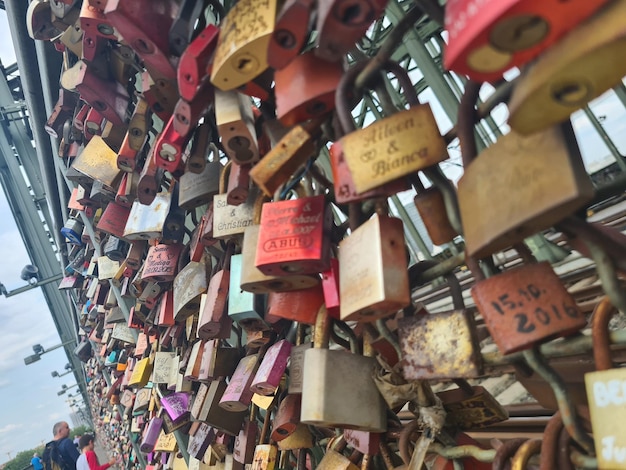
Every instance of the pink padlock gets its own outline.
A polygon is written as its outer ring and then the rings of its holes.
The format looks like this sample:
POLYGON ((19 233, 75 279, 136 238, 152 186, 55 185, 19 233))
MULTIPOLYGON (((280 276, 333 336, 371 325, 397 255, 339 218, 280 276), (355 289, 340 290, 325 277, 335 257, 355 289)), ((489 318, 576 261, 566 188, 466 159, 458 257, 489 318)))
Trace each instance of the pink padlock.
POLYGON ((259 367, 250 387, 251 391, 260 395, 268 396, 275 392, 285 371, 292 347, 291 343, 286 340, 281 340, 270 347, 267 351, 259 367))
POLYGON ((246 410, 250 404, 253 394, 250 388, 258 363, 258 355, 251 355, 242 358, 233 374, 229 383, 219 403, 220 407, 228 411, 235 412, 240 412, 246 410))

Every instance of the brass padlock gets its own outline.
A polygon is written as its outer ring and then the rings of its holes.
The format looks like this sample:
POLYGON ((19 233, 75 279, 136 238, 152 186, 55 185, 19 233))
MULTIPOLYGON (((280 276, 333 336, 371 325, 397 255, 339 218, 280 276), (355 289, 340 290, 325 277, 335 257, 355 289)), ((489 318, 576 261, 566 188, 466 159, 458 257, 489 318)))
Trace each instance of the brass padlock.
MULTIPOLYGON (((626 14, 626 4, 621 1, 612 2, 551 47, 530 67, 525 75, 515 87, 508 106, 510 114, 508 122, 512 129, 522 134, 530 134, 567 119, 569 115, 606 91, 621 83, 621 79, 626 73, 626 68, 619 58, 626 40, 623 25, 623 19, 626 14), (537 112, 537 106, 541 107, 541 112, 537 112)), ((597 8, 606 2, 601 0, 566 6, 576 12, 578 18, 589 15, 589 10, 597 8)), ((564 4, 557 2, 552 8, 564 4)))
POLYGON ((346 101, 357 74, 364 69, 366 62, 359 63, 347 72, 341 80, 336 92, 337 114, 344 129, 352 129, 353 131, 341 138, 341 142, 345 160, 350 170, 357 192, 363 192, 441 162, 448 158, 447 146, 440 133, 429 104, 420 104, 415 88, 407 72, 397 63, 389 61, 383 66, 386 70, 393 73, 401 84, 407 101, 411 107, 379 120, 364 129, 354 130, 354 123, 353 119, 346 101))
POLYGON ((465 430, 486 427, 505 420, 509 417, 507 410, 493 397, 490 392, 483 387, 479 386, 471 386, 465 380, 457 379, 456 382, 459 388, 436 393, 441 401, 447 413, 446 418, 446 425, 456 427, 465 430))
POLYGON ((266 414, 264 426, 263 427, 259 439, 259 443, 255 449, 252 463, 251 470, 274 470, 278 465, 278 449, 276 445, 269 442, 270 438, 269 427, 270 420, 269 415, 266 414))
POLYGON ((458 279, 453 272, 445 277, 450 287, 454 311, 445 313, 423 314, 414 315, 410 317, 406 316, 399 321, 398 330, 400 346, 402 353, 402 376, 408 381, 431 379, 469 378, 478 376, 482 374, 482 365, 475 321, 473 315, 466 310, 463 298, 463 291, 458 279), (455 348, 450 348, 450 332, 454 332, 455 348))
POLYGON ((87 183, 90 187, 92 181, 97 180, 106 186, 112 188, 117 187, 121 177, 121 173, 116 164, 116 154, 104 141, 100 136, 94 136, 84 148, 82 151, 72 162, 71 169, 75 172, 76 176, 70 176, 69 172, 67 178, 80 184, 87 183))
POLYGON ((460 234, 453 228, 447 215, 446 210, 443 193, 439 186, 435 184, 426 189, 421 182, 417 174, 410 179, 417 193, 413 200, 416 208, 432 242, 436 245, 442 245, 451 241, 460 234))
POLYGON ((152 114, 148 106, 148 102, 143 98, 139 97, 131 118, 129 124, 128 130, 123 141, 117 157, 117 165, 119 169, 125 172, 132 172, 136 169, 138 156, 147 139, 149 129, 152 123, 152 114))
POLYGON ((525 138, 512 131, 475 157, 475 150, 473 128, 475 114, 474 105, 480 85, 469 81, 459 111, 458 125, 465 171, 458 183, 458 197, 467 251, 470 256, 481 258, 521 241, 530 235, 546 229, 581 207, 593 197, 594 191, 591 181, 584 167, 570 121, 525 138), (485 178, 486 174, 497 174, 499 178, 485 178), (484 210, 486 206, 490 208, 488 215, 484 210))
POLYGON ((469 76, 476 81, 493 81, 499 79, 505 71, 514 67, 520 67, 534 58, 559 40, 561 36, 581 22, 604 4, 605 0, 572 3, 555 0, 539 2, 524 0, 485 0, 479 5, 470 0, 451 0, 445 7, 445 25, 449 38, 444 55, 445 68, 469 76))
POLYGON ((585 374, 585 380, 590 409, 591 420, 596 453, 598 460, 598 468, 605 469, 626 469, 626 444, 623 433, 620 429, 624 419, 624 410, 626 377, 622 368, 614 368, 611 358, 609 330, 609 320, 618 311, 611 303, 609 299, 605 296, 597 306, 593 314, 593 334, 594 356, 597 371, 585 374))
POLYGON ((372 378, 375 359, 341 351, 328 349, 330 332, 332 322, 323 305, 318 315, 315 331, 315 347, 304 352, 302 395, 301 422, 310 425, 329 427, 337 427, 375 432, 386 432, 386 406, 372 378), (349 382, 344 379, 350 377, 349 382))
POLYGON ((340 308, 340 315, 342 320, 374 321, 378 318, 386 316, 410 304, 410 296, 403 227, 401 219, 375 214, 373 217, 355 230, 339 244, 340 308), (370 253, 369 257, 363 256, 364 251, 370 253))
POLYGON ((277 117, 285 126, 292 126, 305 121, 323 116, 333 111, 335 107, 335 91, 343 74, 343 68, 341 63, 328 61, 317 57, 312 50, 296 57, 284 68, 276 71, 274 76, 277 117))
POLYGON ((233 6, 221 23, 221 30, 211 72, 211 83, 221 90, 232 90, 250 81, 259 75, 268 67, 267 60, 267 50, 274 28, 277 6, 276 0, 241 0, 233 6))
POLYGON ((227 91, 215 90, 215 119, 225 152, 230 159, 240 164, 249 164, 259 160, 259 155, 256 132, 254 126, 254 118, 252 110, 252 104, 249 98, 235 91, 227 91))

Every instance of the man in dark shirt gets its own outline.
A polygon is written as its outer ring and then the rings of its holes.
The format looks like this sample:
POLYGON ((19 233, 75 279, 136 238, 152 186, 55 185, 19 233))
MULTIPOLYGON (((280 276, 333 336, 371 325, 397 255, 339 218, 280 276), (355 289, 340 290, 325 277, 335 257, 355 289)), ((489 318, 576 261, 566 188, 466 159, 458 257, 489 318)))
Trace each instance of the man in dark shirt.
POLYGON ((71 470, 76 470, 76 461, 80 455, 78 450, 71 439, 69 437, 70 429, 67 422, 58 422, 53 427, 54 440, 57 442, 60 453, 67 465, 71 465, 71 470))

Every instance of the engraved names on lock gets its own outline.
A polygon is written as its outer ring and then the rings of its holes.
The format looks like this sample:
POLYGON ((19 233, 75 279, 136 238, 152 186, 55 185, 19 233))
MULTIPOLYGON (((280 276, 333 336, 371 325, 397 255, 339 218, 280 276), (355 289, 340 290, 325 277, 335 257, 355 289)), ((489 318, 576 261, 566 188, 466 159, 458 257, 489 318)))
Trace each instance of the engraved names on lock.
POLYGON ((275 22, 276 0, 241 0, 233 6, 223 21, 213 63, 211 82, 220 89, 229 90, 239 87, 255 77, 268 67, 267 60, 267 51, 275 22))
POLYGON ((448 158, 446 145, 440 134, 429 105, 418 105, 375 122, 366 128, 348 134, 341 139, 344 156, 353 177, 356 190, 360 193, 442 161, 448 158))
MULTIPOLYGON (((217 194, 213 200, 214 206, 213 229, 213 234, 214 238, 227 238, 234 235, 243 234, 245 228, 253 224, 253 209, 252 198, 249 196, 248 200, 244 203, 236 206, 227 204, 227 194, 217 194)), ((254 190, 249 193, 252 194, 254 190)))
POLYGON ((596 453, 598 460, 598 469, 626 469, 626 437, 623 431, 623 424, 626 419, 626 375, 623 369, 618 368, 595 372, 585 374, 585 383, 590 406, 590 412, 596 453))
POLYGON ((183 245, 159 244, 151 247, 148 253, 142 273, 142 279, 150 279, 159 282, 167 282, 173 280, 176 274, 178 258, 183 245))
POLYGON ((325 205, 324 196, 316 196, 286 201, 267 203, 263 205, 256 258, 256 266, 264 273, 270 275, 283 275, 291 273, 317 273, 328 267, 328 259, 324 259, 323 252, 323 240, 325 221, 325 205))
POLYGON ((155 384, 168 383, 173 360, 177 353, 171 352, 167 352, 157 351, 154 358, 153 369, 152 382, 155 384))

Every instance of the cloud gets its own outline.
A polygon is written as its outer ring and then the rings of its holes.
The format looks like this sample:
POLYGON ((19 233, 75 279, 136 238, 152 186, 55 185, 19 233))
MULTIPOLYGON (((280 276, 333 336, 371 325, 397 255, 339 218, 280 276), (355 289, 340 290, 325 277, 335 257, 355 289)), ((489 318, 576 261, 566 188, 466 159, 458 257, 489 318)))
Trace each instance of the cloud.
POLYGON ((13 431, 21 428, 24 426, 21 424, 8 424, 0 428, 0 434, 12 432, 13 431))

